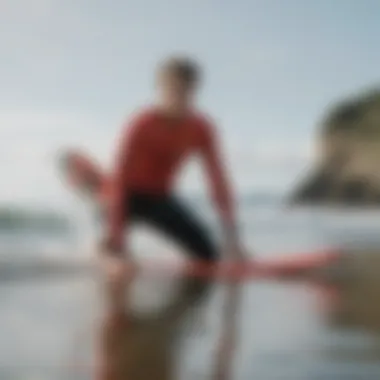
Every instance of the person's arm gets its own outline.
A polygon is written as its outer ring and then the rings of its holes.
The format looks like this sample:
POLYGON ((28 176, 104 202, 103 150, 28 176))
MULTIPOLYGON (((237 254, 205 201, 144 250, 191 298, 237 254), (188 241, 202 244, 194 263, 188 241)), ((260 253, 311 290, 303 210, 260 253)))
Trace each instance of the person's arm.
POLYGON ((229 244, 234 245, 236 248, 238 237, 234 200, 232 194, 230 181, 227 175, 227 171, 224 164, 219 141, 217 134, 213 126, 208 123, 204 129, 201 151, 203 160, 207 175, 211 191, 212 198, 213 198, 219 212, 224 232, 229 244))
POLYGON ((144 120, 141 118, 134 121, 123 131, 117 151, 112 179, 112 186, 111 197, 109 207, 108 232, 108 239, 111 250, 120 252, 123 248, 123 239, 126 228, 128 224, 128 212, 126 199, 128 198, 131 165, 139 149, 143 132, 144 120))

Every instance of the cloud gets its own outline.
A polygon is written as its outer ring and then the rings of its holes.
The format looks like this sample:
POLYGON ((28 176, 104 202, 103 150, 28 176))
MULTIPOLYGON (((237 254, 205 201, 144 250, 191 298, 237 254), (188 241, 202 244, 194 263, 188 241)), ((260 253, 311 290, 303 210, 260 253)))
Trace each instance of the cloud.
MULTIPOLYGON (((164 2, 146 1, 114 2, 111 7, 107 2, 75 2, 63 0, 0 0, 0 80, 2 84, 0 91, 0 163, 2 167, 2 185, 0 189, 0 199, 59 199, 63 194, 54 165, 56 152, 63 147, 77 146, 85 149, 108 168, 110 163, 119 126, 108 117, 124 107, 128 109, 135 105, 136 98, 144 98, 150 71, 156 59, 178 47, 198 55, 214 68, 209 76, 218 82, 210 98, 216 110, 229 125, 268 125, 246 105, 260 101, 260 91, 254 96, 252 83, 258 75, 265 81, 277 71, 272 69, 288 60, 288 51, 280 44, 269 43, 265 35, 230 25, 241 15, 231 15, 229 6, 218 7, 218 18, 212 17, 215 13, 214 2, 197 0, 195 5, 181 1, 180 5, 170 0, 164 2), (194 30, 194 18, 199 26, 194 30), (169 6, 174 12, 167 12, 169 6), (179 21, 182 28, 176 28, 179 21)), ((309 162, 311 154, 305 141, 276 141, 276 137, 257 139, 258 132, 248 134, 240 127, 225 133, 226 154, 233 176, 240 187, 251 188, 263 182, 283 183, 282 177, 309 162)), ((182 187, 196 189, 200 187, 200 169, 193 163, 184 171, 182 187)), ((285 125, 293 122, 280 119, 285 125)), ((245 22, 255 24, 250 17, 245 22)))
MULTIPOLYGON (((279 140, 260 138, 252 139, 245 136, 247 138, 225 138, 224 159, 227 164, 228 171, 238 192, 248 192, 257 189, 271 189, 274 191, 283 191, 288 189, 293 183, 295 179, 309 167, 314 157, 314 152, 313 147, 310 141, 299 139, 279 140)), ((180 181, 181 185, 180 188, 184 191, 196 192, 203 188, 203 178, 204 174, 198 162, 193 160, 185 169, 180 181)))
MULTIPOLYGON (((72 112, 22 109, 0 110, 0 162, 2 169, 2 185, 0 191, 0 200, 6 201, 29 200, 55 200, 67 196, 61 182, 55 165, 58 151, 66 147, 78 147, 85 150, 107 168, 109 168, 117 136, 115 132, 118 128, 110 131, 108 127, 96 122, 92 116, 72 112)), ((239 189, 244 190, 265 186, 284 186, 284 178, 293 176, 312 160, 312 151, 309 142, 300 140, 278 141, 272 139, 246 140, 238 136, 232 139, 225 138, 225 154, 231 174, 239 189)), ((202 189, 203 172, 197 161, 193 160, 186 167, 179 181, 181 189, 195 191, 202 189)))
POLYGON ((84 115, 60 111, 43 111, 23 109, 0 110, 0 163, 2 168, 1 177, 0 200, 5 201, 56 198, 62 194, 62 185, 58 177, 57 168, 55 167, 57 155, 61 148, 74 146, 83 147, 92 154, 103 159, 107 154, 107 148, 112 144, 112 136, 107 136, 107 129, 95 124, 91 118, 84 115))
POLYGON ((45 20, 50 17, 52 13, 58 4, 62 4, 62 0, 35 0, 31 1, 25 0, 0 0, 1 11, 1 15, 8 19, 12 17, 13 18, 22 18, 22 21, 32 20, 37 21, 45 20))

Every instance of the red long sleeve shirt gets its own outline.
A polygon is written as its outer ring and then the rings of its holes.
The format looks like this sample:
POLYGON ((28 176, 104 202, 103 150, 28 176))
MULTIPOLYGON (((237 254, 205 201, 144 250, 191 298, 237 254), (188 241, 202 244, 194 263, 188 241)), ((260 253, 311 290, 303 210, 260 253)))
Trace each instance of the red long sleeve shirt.
POLYGON ((138 114, 123 132, 118 151, 114 176, 110 217, 110 227, 112 236, 117 239, 121 238, 125 226, 128 220, 128 211, 125 207, 125 200, 129 193, 133 192, 157 195, 164 195, 170 193, 180 167, 184 160, 195 154, 199 154, 202 159, 208 178, 213 198, 223 217, 226 222, 233 222, 234 214, 232 198, 222 161, 216 134, 213 126, 204 115, 190 114, 180 119, 173 119, 155 108, 138 114))

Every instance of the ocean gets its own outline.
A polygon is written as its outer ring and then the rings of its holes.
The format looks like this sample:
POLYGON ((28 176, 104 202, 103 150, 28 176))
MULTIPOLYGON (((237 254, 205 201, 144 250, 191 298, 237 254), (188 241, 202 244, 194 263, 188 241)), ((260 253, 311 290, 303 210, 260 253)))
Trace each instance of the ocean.
MULTIPOLYGON (((102 300, 99 294, 101 278, 85 275, 46 277, 36 274, 30 277, 17 275, 17 264, 36 261, 47 257, 59 260, 85 260, 92 255, 97 228, 84 224, 81 219, 70 234, 36 232, 0 231, 0 258, 3 268, 7 265, 9 269, 6 281, 0 278, 0 379, 41 380, 92 379, 97 335, 101 318, 102 300)), ((237 347, 234 353, 232 380, 266 380, 285 379, 298 380, 378 379, 380 375, 380 349, 377 328, 363 321, 379 318, 376 310, 371 316, 371 304, 376 305, 376 281, 359 289, 349 283, 363 303, 360 308, 367 314, 362 316, 359 308, 350 324, 340 306, 346 301, 332 302, 330 287, 318 286, 298 281, 273 281, 260 279, 245 282, 241 287, 242 301, 238 316, 237 347)), ((300 252, 305 253, 332 247, 349 247, 352 251, 364 246, 380 247, 380 212, 303 208, 290 209, 277 202, 248 202, 241 205, 240 219, 243 239, 248 252, 256 257, 278 256, 300 252)), ((223 296, 225 291, 223 284, 214 284, 204 303, 188 321, 183 315, 183 328, 177 334, 175 348, 168 349, 165 359, 175 373, 173 380, 211 379, 214 369, 216 349, 221 328, 223 296)), ((180 278, 140 278, 135 285, 133 303, 136 313, 146 319, 157 314, 180 294, 180 278)), ((138 255, 168 256, 179 253, 176 247, 164 241, 152 231, 136 226, 133 231, 133 251, 138 255)), ((173 331, 165 325, 158 325, 161 341, 155 340, 153 331, 150 346, 171 344, 173 331)), ((214 227, 217 223, 207 208, 201 207, 199 211, 214 227)), ((142 366, 149 366, 154 350, 148 355, 142 354, 142 366)), ((215 235, 220 238, 216 226, 215 235)))

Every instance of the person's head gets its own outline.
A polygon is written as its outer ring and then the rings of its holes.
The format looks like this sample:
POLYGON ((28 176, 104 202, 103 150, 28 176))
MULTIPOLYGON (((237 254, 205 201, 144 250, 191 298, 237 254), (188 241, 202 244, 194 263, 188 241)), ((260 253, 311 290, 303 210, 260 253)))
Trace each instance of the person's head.
POLYGON ((191 106, 194 100, 194 97, 201 80, 201 72, 199 65, 192 59, 184 57, 171 57, 161 63, 158 70, 157 79, 160 101, 164 106, 180 112, 191 106))

